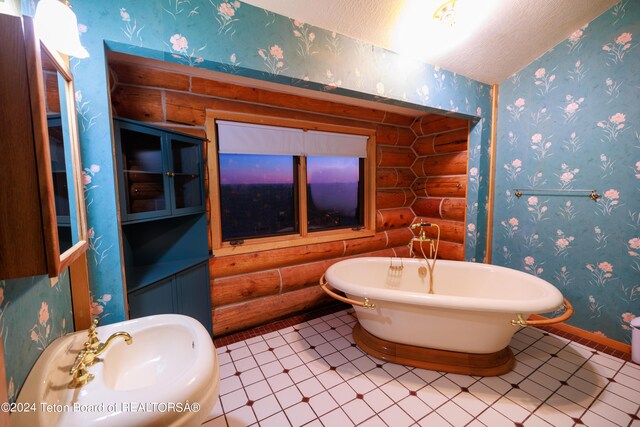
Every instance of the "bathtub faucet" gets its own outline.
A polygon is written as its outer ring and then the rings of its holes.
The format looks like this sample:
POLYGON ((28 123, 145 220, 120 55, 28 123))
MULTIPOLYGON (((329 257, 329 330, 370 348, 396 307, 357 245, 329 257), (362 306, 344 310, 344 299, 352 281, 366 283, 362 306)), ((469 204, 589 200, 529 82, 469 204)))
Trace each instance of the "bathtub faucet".
POLYGON ((411 256, 415 257, 414 245, 417 241, 422 256, 425 261, 427 267, 421 266, 418 269, 418 273, 421 278, 423 278, 429 275, 429 293, 434 294, 433 283, 433 278, 440 238, 440 228, 437 224, 424 222, 419 222, 411 225, 410 229, 419 229, 418 234, 412 238, 409 244, 409 251, 411 256), (437 236, 435 242, 435 244, 433 239, 427 237, 425 229, 427 227, 435 227, 437 230, 437 236), (428 243, 429 247, 429 256, 426 255, 423 245, 424 243, 428 243))

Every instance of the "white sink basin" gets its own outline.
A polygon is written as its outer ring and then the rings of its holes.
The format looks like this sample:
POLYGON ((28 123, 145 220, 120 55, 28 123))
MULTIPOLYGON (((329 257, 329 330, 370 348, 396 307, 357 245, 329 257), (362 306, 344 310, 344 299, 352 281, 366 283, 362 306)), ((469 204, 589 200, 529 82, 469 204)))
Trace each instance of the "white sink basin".
POLYGON ((187 316, 169 314, 146 317, 96 328, 102 342, 118 330, 128 332, 134 340, 130 346, 122 340, 115 341, 101 356, 103 360, 87 369, 96 377, 82 388, 71 389, 66 386, 72 378, 68 372, 87 338, 86 330, 59 338, 46 348, 31 371, 16 402, 35 405, 35 412, 14 413, 11 418, 12 427, 67 426, 199 426, 214 407, 219 393, 219 367, 216 352, 209 334, 199 322, 187 316))

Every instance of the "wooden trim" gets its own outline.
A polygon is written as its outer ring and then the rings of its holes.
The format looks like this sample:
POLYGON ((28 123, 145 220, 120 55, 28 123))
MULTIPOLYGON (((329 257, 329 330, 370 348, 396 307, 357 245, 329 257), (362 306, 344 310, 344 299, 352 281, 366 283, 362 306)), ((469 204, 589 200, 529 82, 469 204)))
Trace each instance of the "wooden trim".
POLYGON ((492 87, 492 109, 491 132, 491 145, 489 163, 489 189, 487 209, 487 237, 485 261, 487 263, 491 263, 492 242, 494 206, 495 192, 495 175, 497 144, 498 97, 498 85, 494 84, 492 87))
POLYGON ((74 326, 75 330, 81 330, 88 329, 92 323, 92 318, 90 309, 91 303, 86 252, 83 252, 70 266, 71 293, 74 319, 74 326))
POLYGON ((515 358, 509 346, 495 353, 483 354, 478 354, 450 351, 420 347, 392 342, 376 337, 364 329, 360 323, 356 323, 353 330, 353 337, 358 347, 376 358, 394 363, 432 370, 448 372, 457 374, 479 376, 495 376, 504 374, 512 370, 515 363, 515 358))
POLYGON ((255 252, 298 246, 374 236, 376 220, 375 204, 376 200, 376 144, 375 131, 371 129, 321 123, 252 114, 206 109, 205 127, 208 139, 213 142, 207 161, 209 173, 209 196, 211 211, 211 240, 213 250, 216 256, 222 256, 255 252), (268 125, 344 133, 367 136, 367 155, 364 168, 365 179, 364 188, 364 228, 359 230, 346 229, 311 232, 307 231, 306 186, 300 183, 306 182, 306 159, 301 157, 297 178, 300 184, 297 189, 299 200, 299 233, 281 236, 246 239, 242 245, 232 245, 222 241, 221 211, 219 181, 219 170, 216 127, 215 120, 226 120, 268 125))
MULTIPOLYGON (((467 208, 469 190, 470 186, 468 181, 469 179, 469 160, 471 151, 470 146, 471 121, 467 121, 467 148, 466 153, 467 159, 467 163, 465 171, 465 177, 467 182, 464 189, 464 208, 462 221, 463 225, 463 239, 462 243, 463 247, 463 260, 467 259, 466 254, 466 247, 467 229, 466 225, 467 219, 467 208)), ((478 205, 481 205, 478 199, 478 205)), ((434 145, 435 143, 435 137, 434 139, 434 145)), ((444 197, 443 200, 444 203, 444 197)))
MULTIPOLYGON (((0 404, 8 403, 8 397, 6 375, 6 367, 5 363, 3 345, 2 340, 0 340, 0 404)), ((8 427, 11 425, 9 416, 10 412, 6 410, 0 410, 0 426, 8 427)))
POLYGON ((225 242, 219 247, 214 249, 216 257, 222 256, 242 254, 278 249, 337 241, 349 240, 375 236, 376 232, 373 230, 363 229, 359 230, 341 229, 343 230, 330 230, 311 233, 304 237, 297 235, 289 235, 245 240, 245 243, 241 245, 231 245, 225 242))
POLYGON ((87 240, 81 240, 75 244, 63 254, 60 257, 60 271, 62 271, 68 267, 69 267, 87 251, 89 246, 87 240))
MULTIPOLYGON (((46 113, 46 108, 44 96, 44 83, 42 74, 41 43, 36 36, 32 19, 26 16, 22 18, 25 40, 25 47, 27 55, 27 72, 30 89, 31 111, 34 130, 33 134, 36 154, 36 162, 42 210, 42 221, 45 234, 44 239, 47 264, 47 270, 49 277, 58 277, 60 270, 60 253, 55 208, 54 192, 52 180, 52 171, 48 135, 48 127, 46 113)), ((55 60, 51 60, 56 64, 55 60)))
POLYGON ((298 217, 299 235, 303 238, 308 237, 308 230, 307 193, 307 186, 303 184, 307 179, 307 166, 306 157, 302 156, 299 159, 299 163, 297 167, 297 180, 296 185, 298 201, 298 217))
MULTIPOLYGON (((627 344, 594 333, 565 323, 558 323, 549 327, 572 335, 579 339, 582 338, 622 352, 631 356, 631 346, 627 344)), ((536 314, 531 314, 528 319, 531 320, 543 320, 547 319, 546 317, 536 314)), ((572 341, 577 341, 576 339, 572 339, 572 341)))

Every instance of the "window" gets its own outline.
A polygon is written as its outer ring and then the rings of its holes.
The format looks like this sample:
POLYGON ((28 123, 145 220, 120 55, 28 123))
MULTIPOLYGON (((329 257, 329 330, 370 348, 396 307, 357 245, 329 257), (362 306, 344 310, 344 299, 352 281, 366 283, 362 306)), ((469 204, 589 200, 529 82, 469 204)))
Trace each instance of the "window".
POLYGON ((212 243, 216 254, 238 253, 373 235, 375 222, 374 201, 374 132, 368 129, 354 128, 243 114, 207 111, 207 133, 213 142, 209 157, 212 243))

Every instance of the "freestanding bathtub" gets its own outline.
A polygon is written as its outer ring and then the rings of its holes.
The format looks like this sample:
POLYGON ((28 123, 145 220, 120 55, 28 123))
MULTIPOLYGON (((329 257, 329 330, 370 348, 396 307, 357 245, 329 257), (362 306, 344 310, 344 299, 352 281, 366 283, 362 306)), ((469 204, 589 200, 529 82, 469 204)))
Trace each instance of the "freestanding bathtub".
MULTIPOLYGON (((354 338, 361 348, 379 358, 409 365, 480 375, 497 375, 511 369, 513 365, 513 355, 508 346, 512 337, 530 314, 551 312, 563 306, 563 295, 551 284, 530 274, 499 266, 468 262, 437 260, 434 271, 434 294, 428 294, 429 279, 417 271, 426 261, 422 259, 365 257, 345 260, 332 265, 325 273, 326 283, 321 285, 327 292, 327 283, 346 294, 353 304, 359 324, 354 329, 354 338), (447 365, 460 363, 467 367, 446 369, 447 365), (487 365, 479 371, 467 368, 481 365, 487 365), (423 363, 413 360, 427 357, 428 361, 423 363), (360 302, 366 299, 365 308, 360 302)), ((571 315, 572 309, 565 300, 566 310, 563 320, 571 315)))

